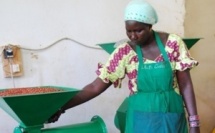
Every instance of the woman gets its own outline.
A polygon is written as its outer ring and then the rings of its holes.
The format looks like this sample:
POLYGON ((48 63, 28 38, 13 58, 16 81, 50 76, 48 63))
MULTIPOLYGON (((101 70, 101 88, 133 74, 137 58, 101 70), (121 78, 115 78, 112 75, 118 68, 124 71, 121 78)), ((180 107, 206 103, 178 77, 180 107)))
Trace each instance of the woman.
POLYGON ((93 82, 84 87, 82 91, 78 94, 66 104, 51 118, 49 122, 57 121, 59 117, 65 110, 83 103, 97 96, 106 90, 110 85, 114 84, 115 87, 119 87, 123 78, 127 75, 129 80, 128 85, 131 92, 130 96, 128 98, 128 109, 126 119, 126 133, 188 133, 188 129, 190 133, 200 133, 199 122, 192 82, 190 75, 189 70, 198 64, 198 62, 192 59, 184 43, 180 37, 174 34, 170 34, 161 32, 152 31, 152 25, 156 24, 158 20, 156 12, 152 6, 143 0, 132 0, 127 6, 125 12, 125 24, 127 35, 130 41, 120 45, 114 51, 105 65, 100 64, 97 72, 98 76, 93 82), (189 130, 187 127, 187 123, 185 115, 184 104, 188 114, 189 130))

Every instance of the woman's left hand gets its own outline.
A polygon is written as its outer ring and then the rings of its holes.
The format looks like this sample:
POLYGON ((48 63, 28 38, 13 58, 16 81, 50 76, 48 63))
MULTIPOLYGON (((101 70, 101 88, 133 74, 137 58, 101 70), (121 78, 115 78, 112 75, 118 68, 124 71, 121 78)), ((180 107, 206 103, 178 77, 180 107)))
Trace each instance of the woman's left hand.
POLYGON ((200 128, 198 127, 190 127, 190 132, 188 133, 200 133, 200 128))

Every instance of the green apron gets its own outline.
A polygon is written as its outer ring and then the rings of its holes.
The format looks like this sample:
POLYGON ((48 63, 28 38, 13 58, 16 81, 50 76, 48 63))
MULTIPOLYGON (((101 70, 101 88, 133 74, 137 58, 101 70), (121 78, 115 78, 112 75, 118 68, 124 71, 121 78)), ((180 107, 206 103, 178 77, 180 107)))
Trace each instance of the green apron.
POLYGON ((173 72, 167 55, 164 49, 164 46, 161 41, 157 33, 154 32, 157 43, 160 51, 164 58, 163 62, 145 64, 143 61, 142 49, 138 46, 136 46, 136 51, 138 56, 139 64, 138 69, 137 82, 138 92, 128 97, 128 107, 126 119, 126 133, 186 133, 188 132, 187 128, 187 124, 185 114, 183 103, 181 95, 176 93, 173 88, 173 72))

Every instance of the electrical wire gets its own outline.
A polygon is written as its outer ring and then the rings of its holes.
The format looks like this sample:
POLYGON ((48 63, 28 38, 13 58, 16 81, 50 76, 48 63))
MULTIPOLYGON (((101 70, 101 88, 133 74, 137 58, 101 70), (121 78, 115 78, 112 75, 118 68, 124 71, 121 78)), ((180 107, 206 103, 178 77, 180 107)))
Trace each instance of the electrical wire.
POLYGON ((6 78, 8 74, 9 76, 10 72, 10 68, 9 70, 7 69, 10 64, 9 65, 9 60, 5 60, 5 62, 3 66, 3 70, 5 74, 6 78))
MULTIPOLYGON (((3 68, 5 75, 5 77, 11 77, 12 78, 12 82, 14 89, 15 87, 14 75, 13 72, 14 72, 13 68, 14 60, 13 62, 13 57, 10 57, 6 58, 2 58, 4 62, 3 68)), ((15 52, 17 51, 12 48, 15 46, 11 45, 6 45, 8 46, 4 46, 2 51, 1 51, 0 55, 2 55, 2 54, 6 48, 7 50, 8 48, 13 49, 13 54, 17 53, 15 52)))
MULTIPOLYGON (((8 44, 7 46, 3 46, 1 52, 0 51, 0 56, 2 56, 2 52, 3 54, 5 48, 8 47, 17 47, 24 50, 34 51, 38 51, 47 49, 63 41, 71 41, 76 43, 84 47, 98 50, 102 50, 102 48, 89 46, 82 43, 73 39, 67 37, 63 37, 65 38, 62 38, 56 41, 45 47, 36 49, 22 47, 17 45, 8 44)), ((8 64, 6 64, 3 66, 3 68, 7 76, 8 74, 9 73, 10 73, 10 76, 12 78, 13 86, 15 89, 15 84, 13 72, 13 60, 12 58, 8 58, 8 64), (9 71, 8 73, 6 68, 8 67, 8 66, 9 64, 10 70, 10 72, 9 71)))
POLYGON ((12 79, 13 85, 14 89, 15 88, 15 84, 13 72, 13 62, 12 58, 8 58, 10 69, 10 75, 12 79))
POLYGON ((76 43, 84 47, 87 47, 88 48, 101 50, 102 49, 98 47, 94 47, 86 45, 80 42, 70 38, 67 37, 63 38, 62 38, 56 41, 45 47, 36 49, 27 48, 19 46, 16 46, 24 50, 37 51, 44 50, 49 48, 53 46, 58 43, 62 42, 63 41, 71 41, 76 43))

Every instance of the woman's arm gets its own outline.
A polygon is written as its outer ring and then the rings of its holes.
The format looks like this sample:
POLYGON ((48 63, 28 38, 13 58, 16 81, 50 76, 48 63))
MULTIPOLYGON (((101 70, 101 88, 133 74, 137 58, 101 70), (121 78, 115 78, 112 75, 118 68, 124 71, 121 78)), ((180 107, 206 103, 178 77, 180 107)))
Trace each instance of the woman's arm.
POLYGON ((90 100, 97 96, 103 92, 113 83, 109 82, 111 83, 104 83, 100 78, 96 78, 93 82, 87 85, 76 95, 63 106, 62 107, 62 108, 53 115, 48 121, 48 123, 55 122, 59 119, 60 115, 66 111, 64 110, 66 110, 81 104, 90 100))
POLYGON ((74 97, 66 104, 61 108, 64 110, 64 111, 68 109, 83 103, 90 100, 95 97, 97 96, 106 90, 111 84, 112 83, 104 83, 100 78, 96 78, 93 82, 87 85, 74 97))
MULTIPOLYGON (((180 93, 181 93, 184 100, 184 101, 188 115, 188 117, 190 116, 194 116, 198 115, 196 104, 195 95, 193 88, 193 86, 190 74, 189 69, 188 69, 184 71, 177 71, 176 74, 177 78, 180 91, 180 93)), ((200 133, 200 131, 199 127, 190 127, 190 133, 200 133)), ((196 119, 198 119, 197 117, 196 119)))

